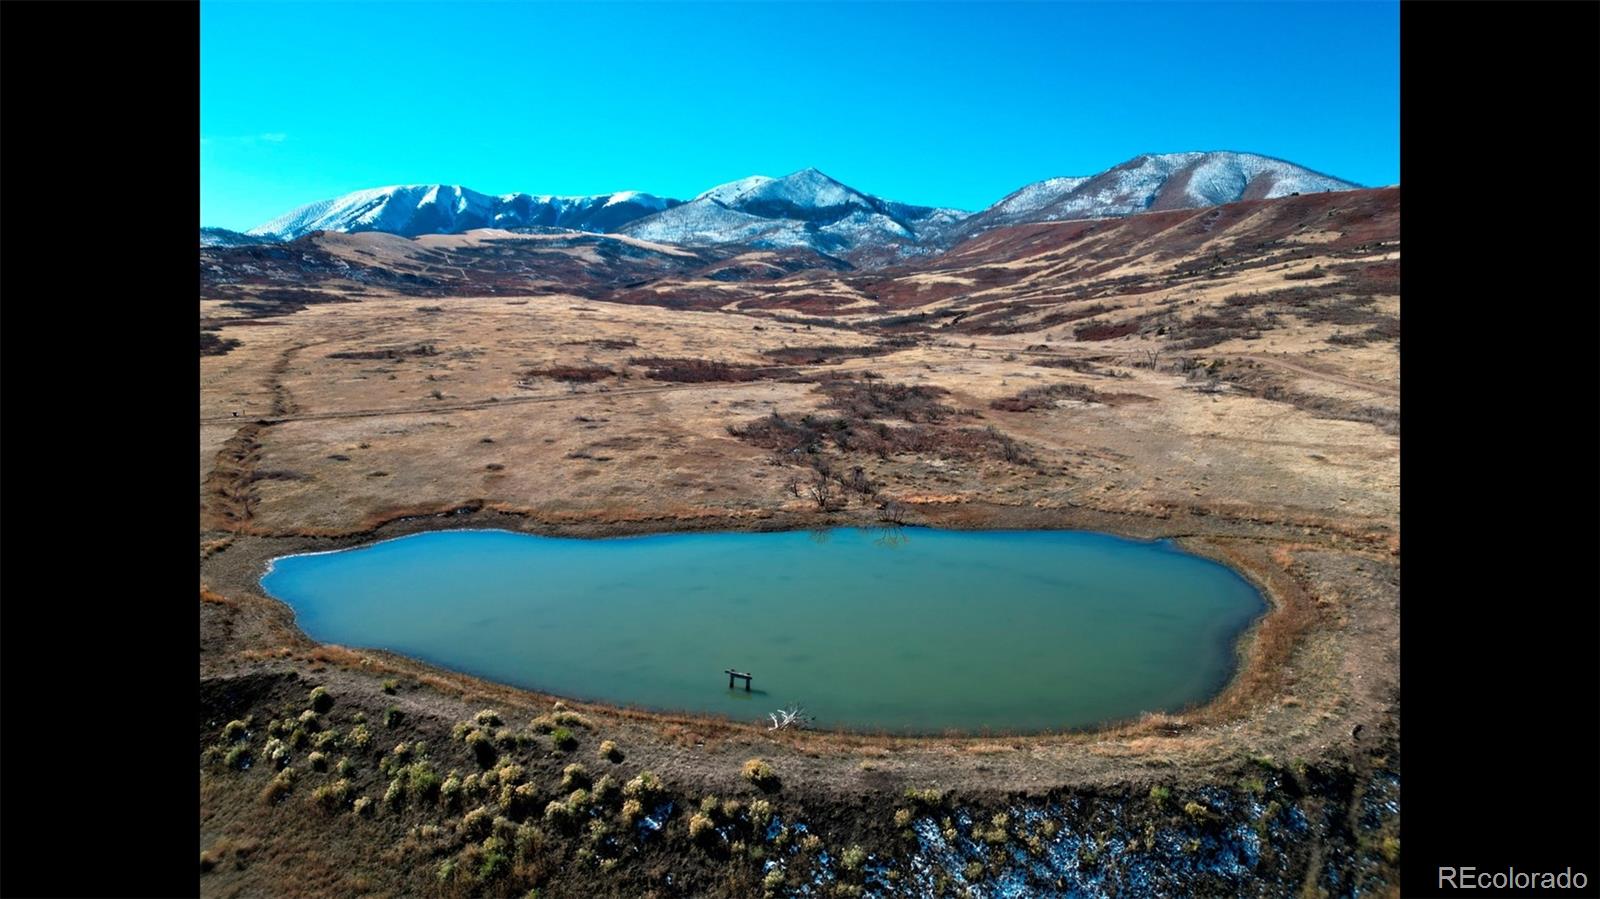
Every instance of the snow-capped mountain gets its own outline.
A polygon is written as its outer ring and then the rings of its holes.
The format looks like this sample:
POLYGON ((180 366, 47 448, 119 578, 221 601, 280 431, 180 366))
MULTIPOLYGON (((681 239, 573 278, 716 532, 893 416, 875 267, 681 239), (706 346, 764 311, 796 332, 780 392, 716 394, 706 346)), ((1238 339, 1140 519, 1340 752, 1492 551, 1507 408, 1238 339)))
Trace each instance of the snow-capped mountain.
POLYGON ((199 247, 224 247, 247 246, 278 242, 277 238, 269 236, 257 236, 223 228, 209 227, 201 227, 199 237, 199 247))
POLYGON ((1276 198, 1292 194, 1359 189, 1360 185, 1332 178, 1288 162, 1256 154, 1220 151, 1141 155, 1094 176, 1049 179, 1026 186, 967 220, 958 230, 963 237, 993 227, 1030 222, 1123 216, 1151 211, 1212 206, 1244 200, 1276 198))
POLYGON ((978 213, 888 201, 850 187, 811 167, 782 177, 751 176, 714 187, 686 202, 634 191, 579 197, 522 194, 486 195, 454 185, 408 185, 363 190, 301 207, 242 234, 221 229, 202 229, 202 246, 238 245, 267 240, 291 240, 317 230, 341 232, 382 231, 409 237, 433 233, 454 233, 480 228, 523 229, 545 228, 619 233, 655 242, 704 247, 742 245, 763 249, 804 248, 871 267, 941 252, 961 240, 991 228, 1032 222, 1125 216, 1144 212, 1201 207, 1304 193, 1358 189, 1361 185, 1324 175, 1286 161, 1247 152, 1188 152, 1142 155, 1095 175, 1052 178, 1025 186, 978 213))
POLYGON ((520 194, 491 196, 458 186, 437 184, 394 186, 364 190, 303 206, 250 230, 247 234, 291 240, 317 230, 346 232, 381 231, 409 237, 433 233, 456 233, 477 228, 510 228, 530 226, 550 226, 589 231, 609 231, 640 217, 676 206, 681 202, 635 191, 580 197, 520 194))
POLYGON ((620 229, 623 233, 648 240, 689 245, 746 244, 761 248, 807 247, 830 255, 849 256, 862 249, 913 252, 918 244, 935 239, 968 215, 964 211, 891 202, 851 188, 812 167, 780 178, 753 176, 714 187, 686 203, 633 222, 620 229))

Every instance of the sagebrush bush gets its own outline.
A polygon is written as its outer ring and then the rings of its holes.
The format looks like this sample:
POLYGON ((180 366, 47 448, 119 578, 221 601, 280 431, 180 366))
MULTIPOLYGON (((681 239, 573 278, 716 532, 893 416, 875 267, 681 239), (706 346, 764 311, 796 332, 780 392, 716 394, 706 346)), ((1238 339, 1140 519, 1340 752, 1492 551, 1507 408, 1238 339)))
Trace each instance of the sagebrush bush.
POLYGON ((323 753, 314 751, 308 755, 307 761, 313 771, 323 772, 327 770, 327 756, 323 753))
POLYGON ((269 738, 263 749, 264 757, 276 768, 284 768, 291 756, 291 749, 284 741, 277 738, 269 738))
POLYGON ((476 872, 478 879, 485 882, 496 880, 510 871, 511 863, 504 840, 496 836, 492 836, 482 843, 480 858, 476 872))
POLYGON ((853 844, 842 853, 840 858, 841 864, 847 871, 859 871, 864 864, 868 855, 861 846, 853 844))
POLYGON ((913 819, 912 813, 909 809, 903 808, 895 810, 893 818, 894 823, 897 827, 904 828, 909 826, 913 819))
POLYGON ((574 822, 575 816, 573 809, 564 802, 557 800, 553 800, 547 804, 544 813, 544 818, 548 823, 564 829, 574 822))
POLYGON ((311 709, 317 712, 326 712, 332 708, 334 704, 333 696, 322 686, 318 686, 311 691, 309 696, 311 709))
POLYGON ((349 732, 345 740, 345 745, 352 750, 365 751, 371 746, 372 738, 370 729, 364 724, 356 724, 349 732))
POLYGON ((578 787, 586 787, 591 785, 592 781, 586 768, 582 764, 574 763, 566 766, 563 770, 561 785, 562 790, 571 790, 578 787))
POLYGON ((463 833, 472 838, 480 838, 488 834, 492 826, 493 815, 486 806, 480 806, 464 814, 461 827, 463 833))
POLYGON ((243 770, 248 768, 252 760, 252 750, 247 744, 238 744, 229 749, 224 757, 224 764, 228 767, 243 770))
POLYGON ((691 839, 697 842, 709 842, 716 832, 714 823, 710 817, 702 812, 697 812, 689 819, 689 834, 691 839))
POLYGON ((630 825, 641 819, 644 815, 644 807, 638 798, 629 798, 624 801, 620 812, 622 820, 630 825))
POLYGON ((265 804, 274 804, 280 801, 292 791, 298 779, 297 772, 292 768, 286 768, 276 774, 263 790, 260 797, 265 804))
POLYGON ((751 822, 763 828, 770 820, 772 815, 772 805, 767 799, 758 799, 752 803, 749 810, 751 822))
POLYGON ((623 760, 623 755, 615 741, 607 739, 601 742, 598 750, 599 756, 612 762, 619 762, 623 760))
POLYGON ((644 771, 627 782, 623 790, 625 797, 643 802, 648 802, 660 793, 662 786, 661 782, 655 774, 649 771, 644 771))
POLYGON ((593 782, 591 789, 592 794, 597 802, 607 805, 613 804, 621 795, 621 786, 612 775, 608 774, 593 782))
POLYGON ((297 719, 299 726, 309 734, 320 730, 322 726, 321 717, 318 712, 308 709, 300 714, 297 719))
POLYGON ((221 735, 223 740, 231 742, 243 739, 247 736, 247 726, 244 720, 235 719, 228 722, 224 727, 221 735))
POLYGON ((486 727, 495 727, 502 724, 502 720, 498 711, 491 709, 484 709, 477 712, 473 719, 479 726, 486 727))
POLYGON ((771 791, 777 789, 779 785, 779 779, 776 772, 768 762, 759 758, 751 758, 745 762, 742 771, 744 778, 757 787, 765 791, 771 791))
POLYGON ((385 709, 384 716, 384 726, 391 729, 397 727, 403 719, 403 714, 397 707, 391 706, 385 709))
POLYGON ((490 767, 498 757, 498 750, 489 736, 482 731, 474 729, 465 736, 466 745, 471 749, 478 764, 483 767, 490 767))
POLYGON ((316 788, 311 795, 311 801, 328 811, 335 811, 342 808, 349 803, 353 790, 352 784, 346 779, 340 779, 316 788))
POLYGON ((374 803, 370 797, 363 796, 354 800, 353 809, 356 815, 363 817, 369 817, 373 814, 374 808, 374 803))
POLYGON ((573 749, 577 746, 577 740, 573 733, 565 727, 556 727, 550 734, 553 743, 556 747, 565 751, 573 749))

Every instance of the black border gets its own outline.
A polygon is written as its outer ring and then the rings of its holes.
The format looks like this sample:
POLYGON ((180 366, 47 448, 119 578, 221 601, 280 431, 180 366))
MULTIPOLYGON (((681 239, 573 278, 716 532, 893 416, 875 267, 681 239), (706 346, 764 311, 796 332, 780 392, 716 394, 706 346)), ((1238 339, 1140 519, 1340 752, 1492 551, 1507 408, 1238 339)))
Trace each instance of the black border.
MULTIPOLYGON (((198 4, 188 3, 0 3, 3 202, 0 212, 0 462, 6 502, 0 516, 0 672, 0 896, 184 896, 198 892, 193 718, 198 621, 192 605, 195 362, 192 333, 198 169, 198 4), (129 595, 123 578, 141 570, 146 593, 129 595)), ((1404 224, 1403 477, 1405 572, 1402 636, 1403 888, 1407 896, 1439 895, 1437 865, 1588 870, 1591 888, 1557 895, 1600 895, 1600 439, 1600 357, 1599 100, 1600 4, 1405 3, 1401 5, 1404 224)))
POLYGON ((1600 295, 1597 279, 1600 121, 1600 5, 1593 3, 1409 3, 1401 3, 1403 240, 1402 435, 1403 580, 1402 593, 1402 884, 1405 895, 1600 895, 1600 641, 1600 529, 1597 525, 1600 295), (1475 866, 1481 872, 1586 870, 1586 890, 1453 890, 1438 883, 1438 866, 1475 866))
POLYGON ((198 3, 0 2, 0 116, 0 340, 0 460, 4 502, 0 513, 0 822, 0 894, 7 896, 189 896, 199 892, 195 712, 198 694, 195 519, 197 358, 194 351, 195 217, 198 206, 198 3))

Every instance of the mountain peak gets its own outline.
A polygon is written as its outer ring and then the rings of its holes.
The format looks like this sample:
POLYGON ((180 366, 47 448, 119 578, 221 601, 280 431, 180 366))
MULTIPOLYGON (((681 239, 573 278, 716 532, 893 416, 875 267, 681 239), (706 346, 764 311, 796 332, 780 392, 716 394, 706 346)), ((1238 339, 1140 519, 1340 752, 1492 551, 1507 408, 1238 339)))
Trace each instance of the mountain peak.
POLYGON ((456 184, 409 184, 359 190, 335 198, 309 203, 249 230, 248 235, 290 240, 318 230, 346 232, 381 231, 409 237, 432 233, 454 233, 484 227, 508 228, 540 226, 604 232, 682 202, 635 191, 587 196, 537 196, 518 193, 490 196, 456 184))

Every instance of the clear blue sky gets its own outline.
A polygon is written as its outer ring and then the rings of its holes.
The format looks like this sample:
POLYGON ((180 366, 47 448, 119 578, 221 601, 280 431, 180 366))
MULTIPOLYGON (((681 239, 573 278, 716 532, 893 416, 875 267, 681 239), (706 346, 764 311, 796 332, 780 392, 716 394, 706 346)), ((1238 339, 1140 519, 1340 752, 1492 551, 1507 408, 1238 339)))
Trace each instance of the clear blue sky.
POLYGON ((1092 174, 1141 153, 1225 149, 1264 153, 1371 186, 1399 180, 1399 10, 1395 2, 820 4, 555 3, 205 2, 201 4, 201 224, 246 229, 300 204, 362 188, 401 183, 455 183, 488 193, 588 194, 633 189, 682 198, 748 174, 780 175, 811 165, 858 189, 903 202, 980 209, 1026 183, 1057 175, 1092 174))

